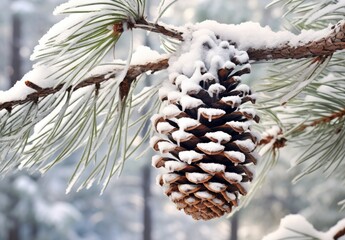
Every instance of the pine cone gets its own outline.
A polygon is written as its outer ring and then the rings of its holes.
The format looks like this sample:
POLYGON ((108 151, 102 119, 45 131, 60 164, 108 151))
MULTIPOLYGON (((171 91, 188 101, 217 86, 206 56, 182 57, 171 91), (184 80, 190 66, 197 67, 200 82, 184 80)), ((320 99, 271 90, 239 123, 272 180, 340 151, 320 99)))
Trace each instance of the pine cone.
POLYGON ((250 126, 253 121, 258 122, 259 118, 253 109, 241 108, 245 102, 255 102, 255 98, 248 86, 241 83, 240 76, 251 71, 246 52, 237 50, 226 41, 222 41, 211 32, 207 30, 198 30, 190 37, 190 41, 186 41, 182 49, 189 49, 189 52, 181 54, 170 63, 169 83, 161 88, 159 94, 164 106, 160 114, 153 116, 151 120, 154 127, 159 136, 154 136, 151 140, 151 147, 160 154, 153 157, 152 163, 155 168, 166 168, 168 172, 157 177, 158 184, 164 187, 165 192, 176 205, 178 209, 183 209, 185 213, 198 220, 202 219, 207 220, 218 217, 231 212, 233 207, 239 205, 239 195, 246 195, 248 182, 252 181, 253 175, 250 165, 256 164, 256 155, 254 151, 259 137, 250 130, 250 126))

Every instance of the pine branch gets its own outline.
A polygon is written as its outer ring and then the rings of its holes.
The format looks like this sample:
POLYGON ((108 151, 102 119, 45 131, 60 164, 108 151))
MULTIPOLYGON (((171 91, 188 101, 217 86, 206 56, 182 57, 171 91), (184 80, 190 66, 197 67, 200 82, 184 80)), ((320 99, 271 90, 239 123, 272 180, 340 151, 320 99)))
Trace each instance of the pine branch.
MULTIPOLYGON (((321 117, 312 121, 312 122, 306 124, 302 124, 300 127, 296 128, 293 132, 298 132, 300 133, 304 131, 309 127, 316 127, 322 124, 330 123, 333 120, 341 118, 345 116, 345 109, 342 109, 341 111, 335 112, 328 116, 321 117)), ((258 144, 260 146, 264 146, 270 144, 272 144, 272 148, 275 149, 279 149, 285 147, 288 140, 285 138, 282 129, 281 129, 275 134, 277 135, 268 134, 263 137, 258 144)))
MULTIPOLYGON (((322 56, 328 56, 333 54, 334 52, 345 49, 345 21, 341 21, 332 27, 332 32, 325 36, 320 37, 320 39, 296 46, 289 41, 284 42, 280 44, 277 48, 264 48, 260 49, 256 48, 243 49, 241 50, 246 50, 251 60, 258 61, 265 60, 288 59, 295 59, 308 58, 322 56)), ((130 28, 138 28, 162 34, 169 37, 174 38, 181 41, 183 40, 182 34, 183 33, 173 29, 169 29, 158 24, 148 22, 144 19, 140 19, 133 23, 129 23, 130 28)), ((238 44, 231 39, 226 39, 233 43, 238 44)))
POLYGON ((320 124, 328 123, 335 119, 344 117, 345 115, 345 109, 342 109, 341 111, 335 112, 328 116, 322 117, 314 120, 310 123, 301 125, 297 130, 298 131, 303 131, 307 128, 310 127, 314 127, 319 125, 320 124))
POLYGON ((331 56, 334 52, 345 49, 345 21, 342 21, 331 28, 333 29, 332 33, 327 36, 325 36, 316 41, 310 42, 306 44, 295 47, 291 47, 289 42, 287 42, 281 47, 274 49, 261 49, 263 50, 255 49, 249 49, 248 54, 252 60, 262 60, 263 58, 267 60, 280 59, 297 59, 313 57, 326 56, 331 56))
POLYGON ((182 32, 172 29, 170 29, 156 23, 152 23, 147 21, 143 18, 140 19, 133 22, 128 21, 128 27, 131 28, 135 28, 142 29, 144 30, 162 34, 168 37, 174 38, 180 41, 184 41, 183 40, 182 32))
MULTIPOLYGON (((30 102, 37 102, 39 98, 42 98, 47 96, 59 92, 63 88, 63 84, 58 85, 54 88, 41 88, 35 84, 29 81, 25 82, 28 87, 32 88, 37 91, 30 94, 23 100, 19 100, 7 102, 0 104, 0 110, 7 109, 5 110, 11 111, 11 109, 17 105, 21 105, 30 102), (33 87, 34 84, 37 87, 33 87)), ((155 72, 164 69, 168 67, 168 59, 167 58, 143 65, 134 65, 130 67, 127 73, 123 84, 129 84, 140 75, 148 71, 155 72)), ((118 74, 124 69, 119 68, 114 70, 114 73, 110 74, 107 73, 87 78, 78 84, 73 88, 68 88, 67 91, 71 91, 71 90, 75 91, 81 88, 92 85, 99 84, 114 78, 118 74)))
MULTIPOLYGON (((322 37, 320 40, 295 47, 290 46, 288 42, 277 48, 265 48, 261 49, 249 48, 247 52, 251 60, 255 61, 294 58, 296 59, 330 55, 337 51, 345 48, 345 21, 342 21, 333 27, 332 33, 327 36, 322 37)), ((60 84, 54 88, 35 89, 36 92, 28 95, 24 100, 19 100, 0 103, 0 110, 5 109, 9 111, 15 106, 30 102, 35 102, 40 98, 53 94, 61 90, 64 84, 60 84)), ((158 24, 148 22, 144 19, 140 19, 134 23, 128 22, 130 28, 138 28, 162 34, 166 36, 180 40, 182 40, 182 33, 176 30, 165 27, 158 24)), ((164 58, 144 65, 137 65, 131 66, 124 81, 131 81, 143 73, 151 70, 153 72, 162 70, 168 68, 168 58, 164 58)), ((107 81, 116 75, 123 69, 114 69, 114 73, 110 76, 106 73, 86 79, 82 81, 74 87, 67 90, 73 89, 73 91, 83 87, 107 81)), ((31 84, 31 82, 27 80, 27 84, 31 84)))

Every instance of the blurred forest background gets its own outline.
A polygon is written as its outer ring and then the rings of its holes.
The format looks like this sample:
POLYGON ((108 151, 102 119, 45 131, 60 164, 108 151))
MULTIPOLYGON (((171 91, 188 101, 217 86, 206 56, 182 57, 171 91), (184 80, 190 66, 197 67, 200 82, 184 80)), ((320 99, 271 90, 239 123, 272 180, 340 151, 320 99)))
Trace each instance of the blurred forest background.
MULTIPOLYGON (((307 177, 295 185, 291 185, 291 180, 298 170, 288 171, 290 167, 291 153, 283 153, 278 164, 268 177, 265 185, 261 188, 249 207, 243 209, 231 219, 224 218, 207 222, 197 222, 175 209, 175 207, 155 184, 156 170, 151 169, 151 151, 138 160, 132 159, 127 162, 124 170, 119 179, 114 179, 103 195, 99 195, 101 187, 95 186, 88 190, 73 191, 66 196, 65 191, 73 169, 72 165, 78 160, 78 153, 43 176, 36 172, 31 173, 21 172, 5 176, 0 180, 0 239, 21 240, 117 240, 155 239, 180 240, 206 239, 211 240, 256 240, 276 229, 281 218, 290 213, 299 213, 303 215, 320 230, 326 230, 337 222, 343 215, 336 203, 345 198, 345 189, 331 178, 326 181, 318 175, 307 177)), ((9 88, 25 73, 31 69, 32 64, 29 60, 30 55, 39 38, 56 22, 62 18, 51 14, 54 8, 64 0, 0 0, 0 7, 3 11, 0 16, 0 89, 4 90, 9 88)), ((210 19, 226 23, 240 23, 246 21, 255 21, 279 31, 283 26, 282 11, 279 7, 264 9, 270 0, 224 1, 195 0, 191 1, 179 1, 166 12, 163 21, 169 24, 182 25, 189 22, 195 22, 210 19)), ((135 36, 135 47, 146 44, 159 51, 159 43, 157 36, 138 31, 135 36)), ((266 75, 268 64, 255 64, 250 81, 258 81, 266 75)), ((148 11, 151 19, 155 18, 160 0, 151 0, 148 11)), ((116 50, 116 57, 123 55, 120 43, 116 50)))

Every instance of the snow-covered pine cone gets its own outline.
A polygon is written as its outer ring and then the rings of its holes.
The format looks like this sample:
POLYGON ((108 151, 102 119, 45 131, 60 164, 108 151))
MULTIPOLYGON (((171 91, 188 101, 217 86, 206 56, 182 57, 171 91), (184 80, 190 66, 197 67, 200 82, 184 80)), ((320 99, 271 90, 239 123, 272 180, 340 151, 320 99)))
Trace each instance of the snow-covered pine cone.
POLYGON ((151 146, 160 154, 153 157, 152 164, 157 168, 166 168, 168 172, 157 177, 157 183, 164 187, 165 192, 176 205, 178 209, 183 209, 185 213, 198 220, 202 219, 207 220, 218 217, 231 212, 233 207, 239 204, 239 195, 246 195, 248 182, 252 181, 253 173, 250 166, 256 163, 256 155, 254 151, 258 141, 258 136, 252 132, 250 126, 253 121, 258 122, 259 118, 253 109, 242 107, 245 102, 255 102, 255 98, 248 86, 241 83, 240 76, 250 72, 249 58, 246 52, 238 50, 227 42, 219 39, 213 32, 203 29, 194 32, 185 42, 181 49, 181 54, 170 61, 170 70, 169 80, 160 90, 159 94, 163 104, 161 113, 153 116, 151 120, 154 128, 158 134, 151 139, 151 146))

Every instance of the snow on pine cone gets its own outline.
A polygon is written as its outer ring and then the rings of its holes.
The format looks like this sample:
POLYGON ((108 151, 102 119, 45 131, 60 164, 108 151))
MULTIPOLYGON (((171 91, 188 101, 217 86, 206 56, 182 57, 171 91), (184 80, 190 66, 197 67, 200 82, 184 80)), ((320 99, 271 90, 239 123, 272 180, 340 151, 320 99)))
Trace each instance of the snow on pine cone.
POLYGON ((253 178, 252 165, 256 163, 256 155, 254 151, 258 141, 258 136, 251 131, 251 123, 260 121, 254 110, 243 106, 247 102, 255 103, 255 97, 248 86, 241 83, 240 76, 250 72, 249 58, 246 52, 238 50, 228 42, 220 40, 212 31, 203 29, 193 32, 185 41, 181 49, 181 54, 173 58, 169 63, 169 80, 160 88, 159 95, 163 103, 161 113, 154 115, 151 119, 154 128, 158 134, 151 139, 151 147, 160 154, 153 157, 152 163, 155 168, 165 168, 168 172, 157 177, 158 184, 164 187, 165 192, 176 205, 179 210, 183 209, 185 213, 198 220, 202 219, 207 220, 218 217, 231 212, 234 206, 238 206, 240 195, 246 195, 248 184, 253 178))

